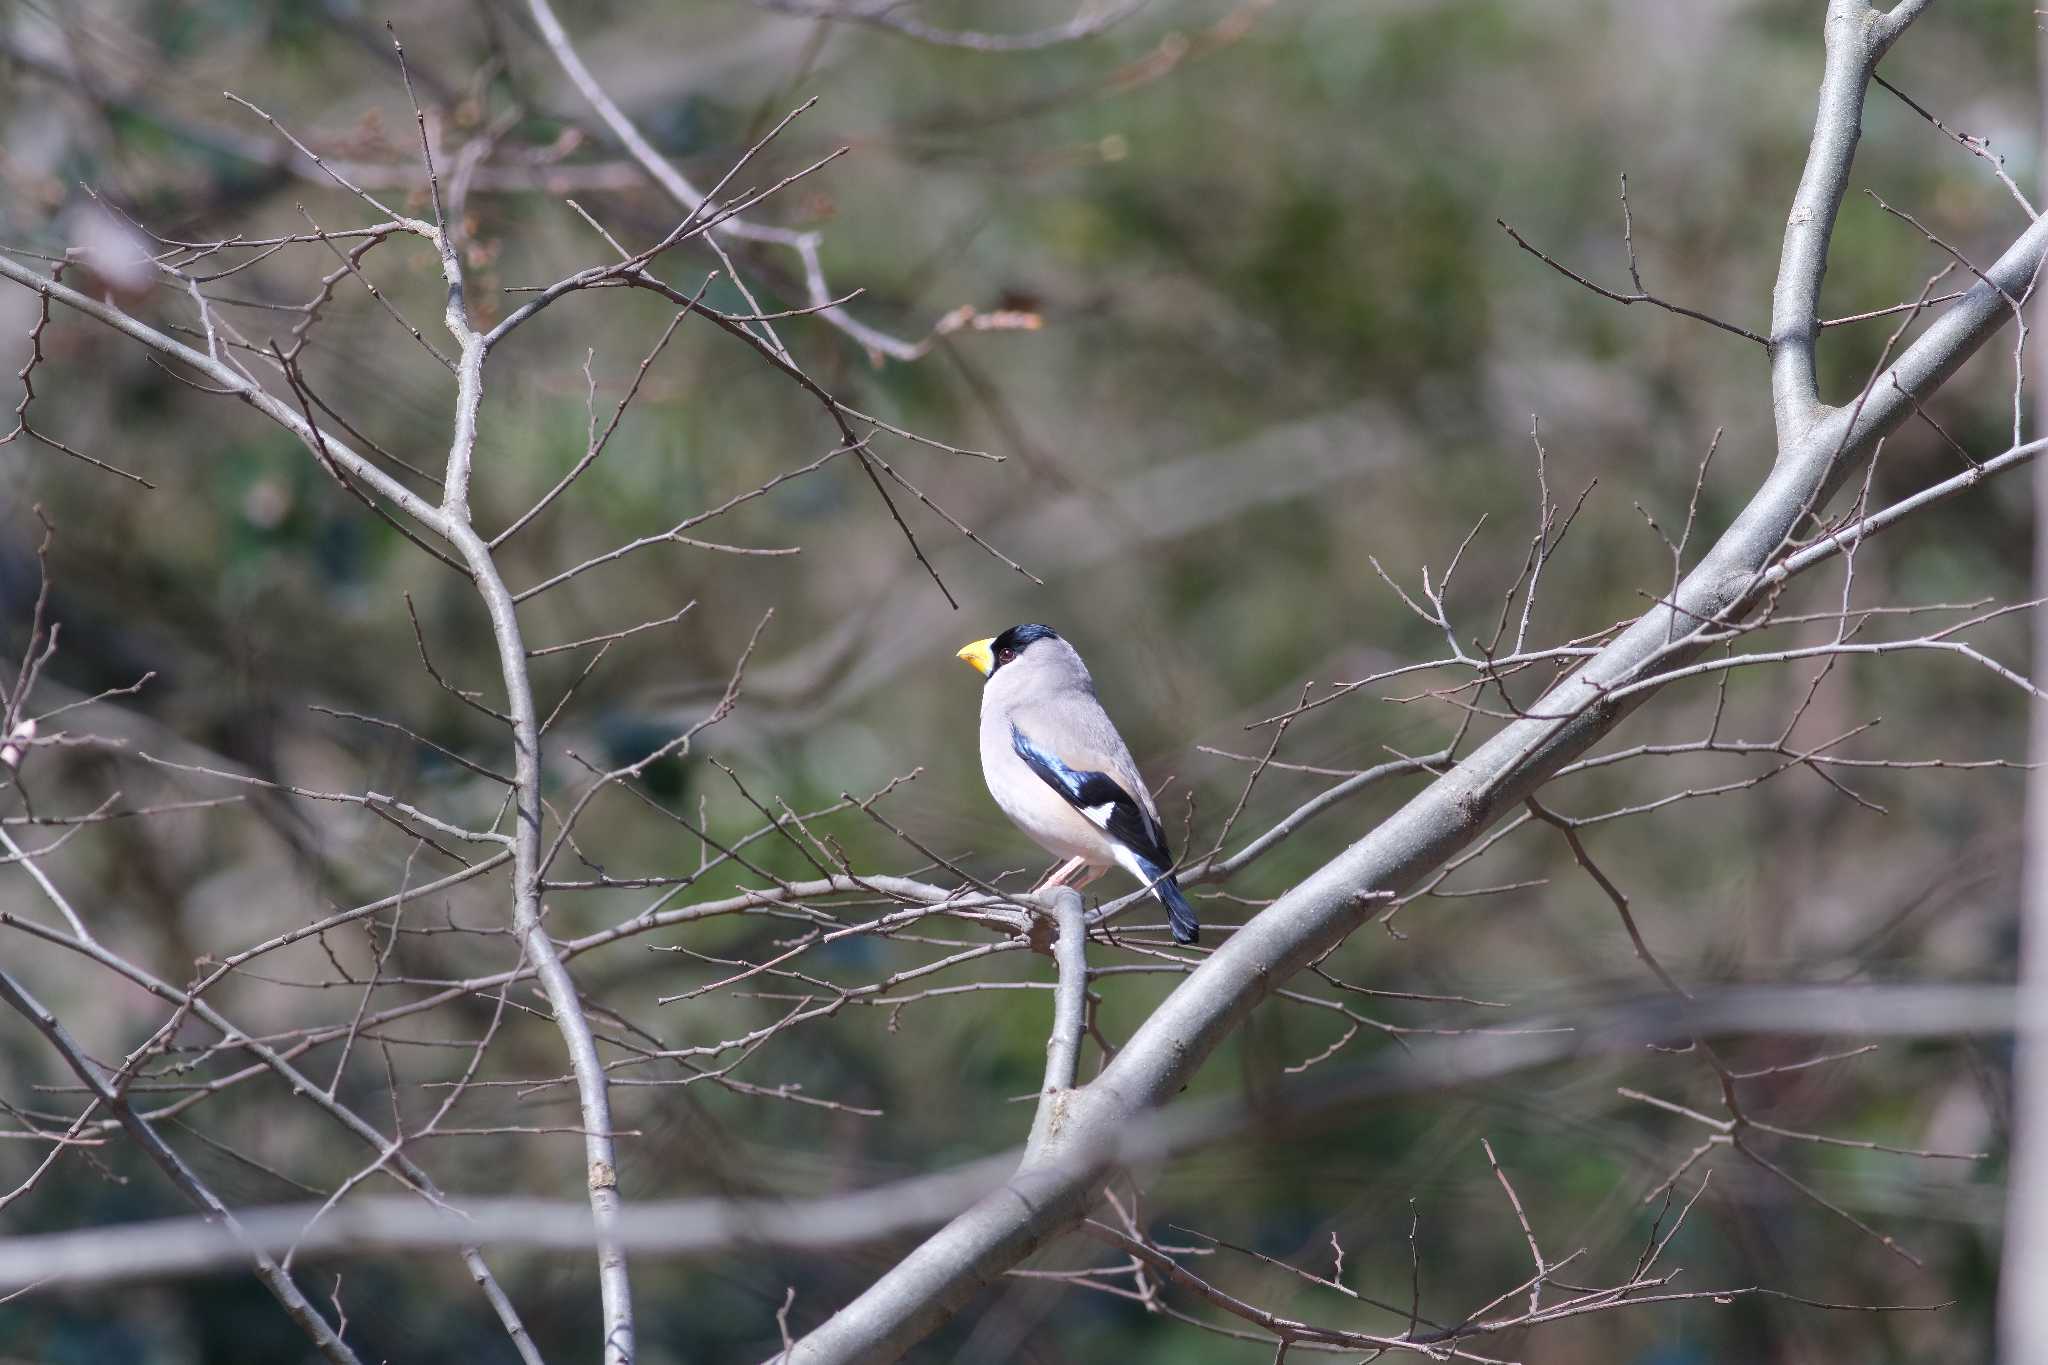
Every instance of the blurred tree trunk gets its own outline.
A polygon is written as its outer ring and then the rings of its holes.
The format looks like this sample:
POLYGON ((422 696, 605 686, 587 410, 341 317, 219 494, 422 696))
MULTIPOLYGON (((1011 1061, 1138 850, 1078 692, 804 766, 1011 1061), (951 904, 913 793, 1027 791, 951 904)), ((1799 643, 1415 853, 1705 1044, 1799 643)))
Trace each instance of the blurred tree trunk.
MULTIPOLYGON (((2013 1061, 2012 1132, 1999 1303, 2000 1356, 2009 1365, 2048 1360, 2048 704, 2030 701, 2029 768, 2026 785, 2020 903, 2019 985, 2013 1061)), ((2032 476, 2034 514, 2032 597, 2048 596, 2048 465, 2037 465, 2032 476)), ((2037 164, 2041 186, 2048 191, 2048 30, 2037 29, 2037 78, 2040 94, 2037 164)), ((2036 431, 2048 430, 2048 350, 2037 342, 2032 362, 2036 431)), ((2048 631, 2037 618, 2032 639, 2033 676, 2040 677, 2048 666, 2048 631)), ((2036 329, 2048 313, 2037 303, 2036 329)))

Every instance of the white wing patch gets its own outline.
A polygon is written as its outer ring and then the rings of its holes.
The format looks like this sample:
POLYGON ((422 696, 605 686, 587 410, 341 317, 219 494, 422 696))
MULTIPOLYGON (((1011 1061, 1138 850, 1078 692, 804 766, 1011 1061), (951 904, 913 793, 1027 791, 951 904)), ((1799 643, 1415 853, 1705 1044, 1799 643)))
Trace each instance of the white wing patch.
POLYGON ((1079 808, 1088 819, 1099 827, 1107 829, 1112 815, 1115 809, 1114 803, 1105 803, 1097 805, 1079 808))
POLYGON ((1148 890, 1154 888, 1155 880, 1153 874, 1147 872, 1134 854, 1121 843, 1113 843, 1112 852, 1119 865, 1148 890))

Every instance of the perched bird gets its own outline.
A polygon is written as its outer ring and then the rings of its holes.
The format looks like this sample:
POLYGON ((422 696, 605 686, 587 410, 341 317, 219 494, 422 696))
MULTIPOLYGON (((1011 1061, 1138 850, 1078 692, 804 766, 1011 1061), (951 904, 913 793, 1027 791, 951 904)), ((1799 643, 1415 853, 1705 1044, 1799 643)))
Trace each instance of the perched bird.
POLYGON ((1166 910, 1173 938, 1184 945, 1198 942, 1199 922, 1171 870, 1173 859, 1153 800, 1126 746, 1099 701, 1088 670, 1072 646, 1046 625, 1022 624, 962 648, 956 655, 985 676, 979 739, 984 778, 997 804, 1027 835, 1054 855, 1069 859, 1037 888, 1064 884, 1086 870, 1075 886, 1087 886, 1115 863, 1152 890, 1166 910))

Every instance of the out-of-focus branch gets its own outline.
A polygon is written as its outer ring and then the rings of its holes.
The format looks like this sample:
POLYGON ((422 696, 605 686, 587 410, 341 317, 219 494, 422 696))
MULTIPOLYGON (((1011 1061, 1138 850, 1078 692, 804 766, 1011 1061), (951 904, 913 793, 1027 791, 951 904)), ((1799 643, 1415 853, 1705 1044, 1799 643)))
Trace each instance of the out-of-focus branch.
MULTIPOLYGON (((692 218, 706 209, 706 194, 693 185, 636 127, 583 62, 548 0, 528 0, 528 9, 550 53, 611 133, 665 193, 692 218)), ((931 339, 910 343, 860 322, 837 303, 823 271, 820 234, 757 223, 737 215, 727 215, 711 231, 736 239, 788 248, 796 253, 802 265, 807 301, 818 318, 848 335, 871 353, 904 361, 917 359, 929 351, 931 339)))
POLYGON ((103 1107, 117 1118, 125 1130, 189 1200, 208 1214, 202 1226, 228 1237, 243 1255, 254 1258, 257 1275, 294 1321, 307 1333, 323 1356, 337 1365, 359 1365, 358 1358, 302 1293, 291 1276, 247 1230, 180 1157, 128 1103, 125 1095, 114 1088, 72 1039, 63 1024, 6 972, 0 969, 0 998, 30 1021, 41 1032, 103 1107))
POLYGON ((787 15, 870 26, 930 45, 989 53, 1009 53, 1040 50, 1092 37, 1122 22, 1143 7, 1147 0, 1122 0, 1114 4, 1083 4, 1077 14, 1066 23, 1028 32, 1011 34, 943 28, 903 12, 902 0, 855 0, 851 3, 834 3, 830 0, 752 0, 759 8, 787 15))
MULTIPOLYGON (((869 1190, 812 1200, 760 1201, 703 1200, 643 1201, 625 1209, 611 1236, 630 1249, 684 1253, 744 1245, 823 1249, 855 1246, 928 1226, 958 1209, 1000 1180, 1011 1158, 998 1158, 869 1190)), ((307 1256, 345 1251, 419 1251, 481 1241, 497 1246, 583 1252, 596 1240, 588 1208, 582 1201, 503 1198, 465 1198, 460 1211, 387 1196, 358 1198, 322 1212, 322 1204, 290 1205, 242 1212, 242 1232, 253 1246, 307 1256)), ((0 1245, 0 1286, 49 1288, 116 1283, 230 1266, 248 1258, 248 1248, 207 1219, 178 1219, 10 1240, 0 1245)))
MULTIPOLYGON (((173 1008, 171 1028, 189 1014, 220 1033, 223 1047, 244 1050, 282 1081, 291 1093, 322 1110, 378 1153, 428 1203, 444 1208, 447 1201, 434 1180, 404 1151, 401 1140, 389 1139, 291 1063, 303 1048, 284 1051, 246 1033, 201 996, 209 981, 189 992, 179 990, 98 943, 25 922, 0 911, 0 923, 71 950, 124 978, 173 1008)), ((458 1242, 467 1269, 485 1293, 523 1355, 530 1349, 524 1328, 471 1237, 458 1242)))
MULTIPOLYGON (((1985 983, 1935 986, 1755 987, 1699 992, 1687 1001, 1664 994, 1540 1017, 1530 1032, 1417 1037, 1406 1048, 1385 1050, 1363 1065, 1292 1081, 1262 1096, 1255 1110, 1233 1096, 1144 1115, 1118 1136, 1113 1152, 1118 1163, 1152 1162, 1243 1137, 1285 1113, 1298 1118, 1402 1095, 1453 1091, 1583 1057, 1639 1055, 1645 1046, 1730 1035, 1925 1038, 1995 1035, 2011 1030, 2015 1015, 2015 993, 2007 986, 1985 983)), ((616 1234, 628 1250, 695 1256, 745 1244, 822 1252, 881 1242, 944 1220, 1000 1184, 1022 1154, 1021 1149, 942 1172, 816 1199, 640 1201, 622 1211, 616 1234)), ((322 1205, 308 1204, 242 1210, 243 1230, 260 1246, 314 1253, 417 1251, 461 1245, 583 1252, 596 1238, 587 1205, 579 1200, 462 1198, 458 1215, 442 1204, 376 1195, 339 1204, 306 1226, 322 1205)), ((57 1290, 195 1274, 241 1262, 248 1250, 205 1219, 173 1219, 7 1239, 0 1243, 0 1295, 29 1286, 57 1290)))

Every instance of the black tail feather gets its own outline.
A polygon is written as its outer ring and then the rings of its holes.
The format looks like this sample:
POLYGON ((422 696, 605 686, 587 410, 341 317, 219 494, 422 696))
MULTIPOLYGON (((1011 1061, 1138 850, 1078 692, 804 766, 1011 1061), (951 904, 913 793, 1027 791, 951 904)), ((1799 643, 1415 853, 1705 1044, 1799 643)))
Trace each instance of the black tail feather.
POLYGON ((1196 912, 1182 892, 1175 877, 1169 874, 1154 882, 1154 892, 1167 911, 1170 930, 1175 942, 1190 946, 1199 942, 1199 924, 1196 912))

